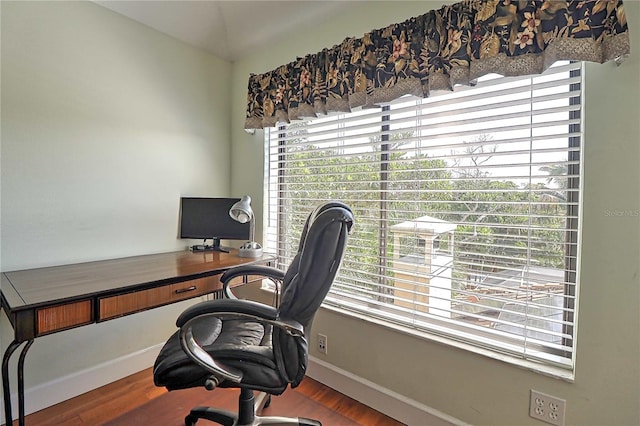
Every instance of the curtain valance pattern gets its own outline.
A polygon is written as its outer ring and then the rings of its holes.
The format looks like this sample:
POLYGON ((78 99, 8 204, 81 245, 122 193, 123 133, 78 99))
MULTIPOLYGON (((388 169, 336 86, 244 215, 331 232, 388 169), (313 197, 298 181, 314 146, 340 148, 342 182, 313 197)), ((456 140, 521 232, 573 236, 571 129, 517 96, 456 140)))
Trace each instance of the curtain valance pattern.
POLYGON ((253 74, 249 77, 246 129, 273 127, 278 122, 285 122, 306 117, 314 117, 333 111, 347 112, 356 107, 374 107, 407 94, 426 98, 432 90, 452 90, 455 84, 468 85, 483 74, 494 73, 509 76, 541 73, 557 60, 578 60, 602 63, 611 60, 621 60, 630 53, 628 29, 622 0, 464 0, 390 26, 372 31, 359 38, 347 38, 340 44, 306 56, 262 74, 253 74))

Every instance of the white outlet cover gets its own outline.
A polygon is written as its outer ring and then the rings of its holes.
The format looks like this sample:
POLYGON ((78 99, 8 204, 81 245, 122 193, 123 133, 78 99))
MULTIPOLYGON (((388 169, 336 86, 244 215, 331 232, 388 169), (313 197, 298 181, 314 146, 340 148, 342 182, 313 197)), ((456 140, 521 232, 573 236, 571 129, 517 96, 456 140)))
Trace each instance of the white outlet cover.
POLYGON ((530 417, 537 419, 544 422, 558 426, 564 426, 565 422, 565 416, 566 400, 537 391, 532 389, 530 397, 530 408, 529 413, 530 417))

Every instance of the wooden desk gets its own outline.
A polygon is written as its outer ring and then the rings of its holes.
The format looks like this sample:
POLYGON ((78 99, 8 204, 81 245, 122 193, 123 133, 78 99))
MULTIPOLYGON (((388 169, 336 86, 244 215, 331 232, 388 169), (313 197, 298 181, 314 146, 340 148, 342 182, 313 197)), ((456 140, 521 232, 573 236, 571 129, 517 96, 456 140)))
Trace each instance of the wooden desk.
POLYGON ((5 350, 2 366, 2 376, 6 424, 10 425, 12 421, 10 388, 8 367, 11 356, 22 343, 26 342, 21 352, 17 368, 18 382, 19 426, 24 426, 24 362, 27 351, 37 337, 116 318, 211 293, 221 298, 220 275, 228 269, 238 265, 256 263, 266 264, 275 261, 275 256, 265 255, 259 258, 240 258, 233 249, 231 253, 182 251, 33 269, 5 272, 1 276, 1 304, 14 330, 14 340, 5 350))

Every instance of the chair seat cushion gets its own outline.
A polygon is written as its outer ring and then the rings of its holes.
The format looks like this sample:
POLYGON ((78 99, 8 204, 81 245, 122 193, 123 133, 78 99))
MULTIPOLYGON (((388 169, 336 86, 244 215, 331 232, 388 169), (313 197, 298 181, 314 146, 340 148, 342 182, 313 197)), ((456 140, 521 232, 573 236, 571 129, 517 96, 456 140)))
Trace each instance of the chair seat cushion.
MULTIPOLYGON (((282 393, 286 388, 287 384, 278 373, 271 345, 271 329, 259 323, 241 320, 220 320, 214 317, 202 317, 193 325, 193 335, 200 344, 219 364, 240 370, 244 375, 240 384, 224 381, 220 382, 218 387, 247 387, 275 394, 282 393)), ((157 358, 154 367, 154 381, 157 386, 163 386, 170 390, 204 386, 205 381, 211 377, 212 373, 194 362, 181 347, 179 332, 175 332, 166 343, 157 358)))

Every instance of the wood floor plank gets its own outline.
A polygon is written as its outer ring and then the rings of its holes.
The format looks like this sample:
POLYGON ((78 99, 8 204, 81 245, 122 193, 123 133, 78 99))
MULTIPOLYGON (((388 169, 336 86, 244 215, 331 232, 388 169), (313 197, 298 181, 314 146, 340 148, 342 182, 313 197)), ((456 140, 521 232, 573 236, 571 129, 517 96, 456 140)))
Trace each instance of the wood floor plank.
MULTIPOLYGON (((25 420, 27 426, 110 426, 153 425, 180 426, 184 425, 184 417, 192 407, 199 405, 210 405, 236 412, 239 392, 237 389, 216 389, 212 393, 200 388, 169 392, 153 384, 152 369, 150 368, 69 400, 27 416, 25 420)), ((401 426, 402 424, 385 415, 309 378, 305 378, 297 389, 290 389, 280 396, 273 397, 271 405, 264 411, 264 415, 297 416, 320 419, 325 426, 337 425, 342 426, 401 426)), ((203 425, 213 423, 202 421, 203 425)))

